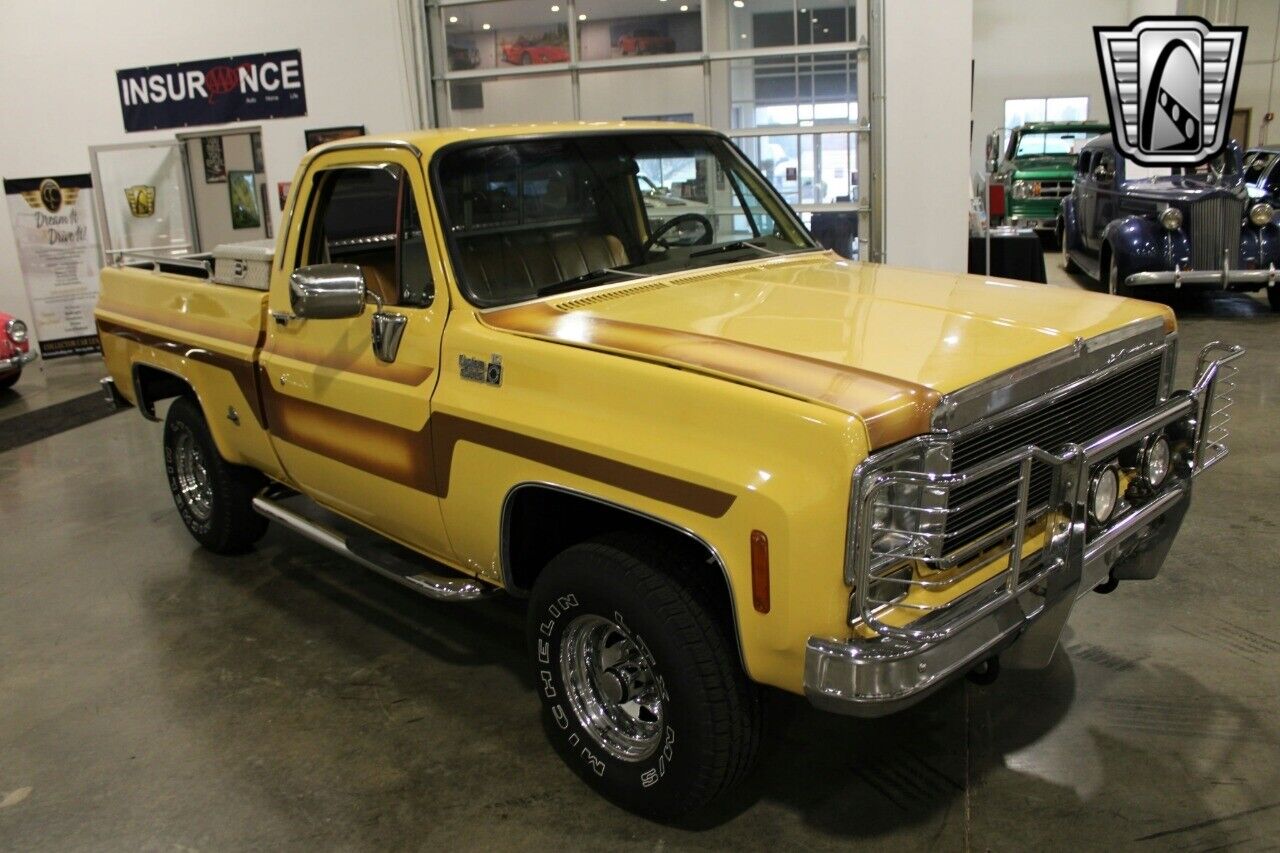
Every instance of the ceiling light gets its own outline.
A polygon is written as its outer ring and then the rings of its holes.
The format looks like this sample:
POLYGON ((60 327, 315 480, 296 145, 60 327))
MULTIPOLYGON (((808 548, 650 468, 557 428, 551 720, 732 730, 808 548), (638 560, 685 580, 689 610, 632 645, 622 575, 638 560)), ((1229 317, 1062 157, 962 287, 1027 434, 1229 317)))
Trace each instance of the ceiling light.
POLYGON ((554 13, 560 11, 560 6, 558 5, 552 5, 550 10, 554 13))
POLYGON ((458 23, 458 17, 456 16, 450 16, 448 20, 449 24, 454 24, 458 23))
POLYGON ((682 5, 680 8, 681 13, 682 12, 687 12, 690 8, 686 5, 682 5))
POLYGON ((743 33, 741 34, 740 35, 740 39, 745 39, 747 38, 747 34, 743 33))
POLYGON ((745 0, 733 0, 733 6, 736 8, 744 8, 745 4, 745 0))
POLYGON ((585 13, 581 13, 577 16, 579 21, 583 21, 587 20, 587 16, 585 13))
POLYGON ((808 9, 804 8, 800 8, 799 11, 802 14, 806 13, 808 9))
POLYGON ((482 25, 482 29, 486 31, 490 30, 491 28, 491 24, 487 23, 483 23, 482 25))
POLYGON ((825 34, 830 32, 829 28, 823 28, 822 32, 825 34))

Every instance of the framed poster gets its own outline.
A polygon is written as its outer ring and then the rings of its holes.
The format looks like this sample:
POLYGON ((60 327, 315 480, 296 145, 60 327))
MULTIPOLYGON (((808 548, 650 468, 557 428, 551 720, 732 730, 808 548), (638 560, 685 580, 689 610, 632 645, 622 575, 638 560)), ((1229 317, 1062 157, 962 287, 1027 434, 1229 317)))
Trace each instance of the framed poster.
POLYGON ((262 145, 261 133, 251 133, 251 144, 254 172, 260 174, 265 173, 265 169, 262 145))
POLYGON ((219 136, 207 136, 201 138, 202 155, 206 183, 215 183, 227 181, 227 175, 223 145, 223 139, 219 136))
POLYGON ((233 170, 228 173, 228 183, 232 225, 236 229, 261 227, 261 217, 258 206, 254 172, 233 170))
POLYGON ((354 125, 305 130, 305 143, 307 151, 326 142, 366 135, 366 131, 364 125, 354 125))

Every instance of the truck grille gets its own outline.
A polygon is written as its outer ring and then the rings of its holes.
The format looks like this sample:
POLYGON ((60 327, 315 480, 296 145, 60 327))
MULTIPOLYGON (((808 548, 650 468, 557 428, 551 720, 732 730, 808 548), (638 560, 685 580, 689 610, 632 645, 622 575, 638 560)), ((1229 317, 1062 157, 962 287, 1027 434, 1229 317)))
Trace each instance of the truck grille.
POLYGON ((1233 197, 1222 197, 1197 201, 1190 205, 1190 234, 1192 246, 1192 262, 1196 270, 1221 270, 1224 251, 1233 266, 1238 257, 1241 228, 1244 210, 1244 201, 1233 197))
POLYGON ((1040 198, 1048 198, 1059 199, 1070 195, 1073 186, 1072 181, 1044 180, 1040 182, 1040 198))
MULTIPOLYGON (((1071 442, 1083 443, 1139 417, 1159 404, 1162 357, 1154 355, 1099 382, 1088 384, 1044 406, 998 422, 994 427, 961 438, 953 445, 952 470, 958 472, 1013 449, 1033 445, 1054 454, 1071 442)), ((949 491, 942 554, 949 553, 1008 523, 1016 512, 1011 506, 1017 499, 1017 482, 974 503, 971 499, 996 485, 1006 473, 984 477, 949 491)), ((1033 465, 1028 500, 1033 517, 1047 505, 1052 485, 1052 469, 1039 461, 1033 465)))

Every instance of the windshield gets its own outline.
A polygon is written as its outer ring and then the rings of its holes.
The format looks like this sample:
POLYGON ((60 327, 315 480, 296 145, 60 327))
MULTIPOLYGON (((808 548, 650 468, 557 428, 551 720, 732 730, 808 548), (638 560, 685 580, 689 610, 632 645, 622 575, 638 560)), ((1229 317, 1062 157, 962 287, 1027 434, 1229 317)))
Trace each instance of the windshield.
POLYGON ((1016 149, 1014 153, 1015 158, 1030 156, 1057 155, 1074 155, 1086 141, 1098 135, 1095 131, 1047 131, 1043 132, 1025 132, 1018 137, 1016 149))
POLYGON ((502 305, 603 283, 815 249, 796 216, 725 139, 706 133, 621 133, 500 142, 446 149, 435 163, 455 271, 469 300, 480 306, 502 305))

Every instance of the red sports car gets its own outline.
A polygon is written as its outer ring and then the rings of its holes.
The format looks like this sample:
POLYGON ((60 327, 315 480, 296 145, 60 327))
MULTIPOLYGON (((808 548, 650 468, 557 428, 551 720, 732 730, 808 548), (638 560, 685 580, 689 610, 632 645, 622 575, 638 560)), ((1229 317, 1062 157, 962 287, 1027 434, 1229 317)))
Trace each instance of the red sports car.
POLYGON ((0 312, 0 363, 0 390, 6 389, 16 383, 21 374, 24 365, 35 359, 36 355, 30 348, 27 326, 24 322, 3 312, 0 312))
POLYGON ((569 61, 569 52, 565 46, 558 44, 532 43, 519 38, 516 42, 501 45, 505 61, 519 65, 559 63, 569 61))
POLYGON ((647 29, 640 29, 628 34, 619 37, 617 46, 623 55, 670 53, 675 52, 675 42, 673 38, 655 31, 647 29))

